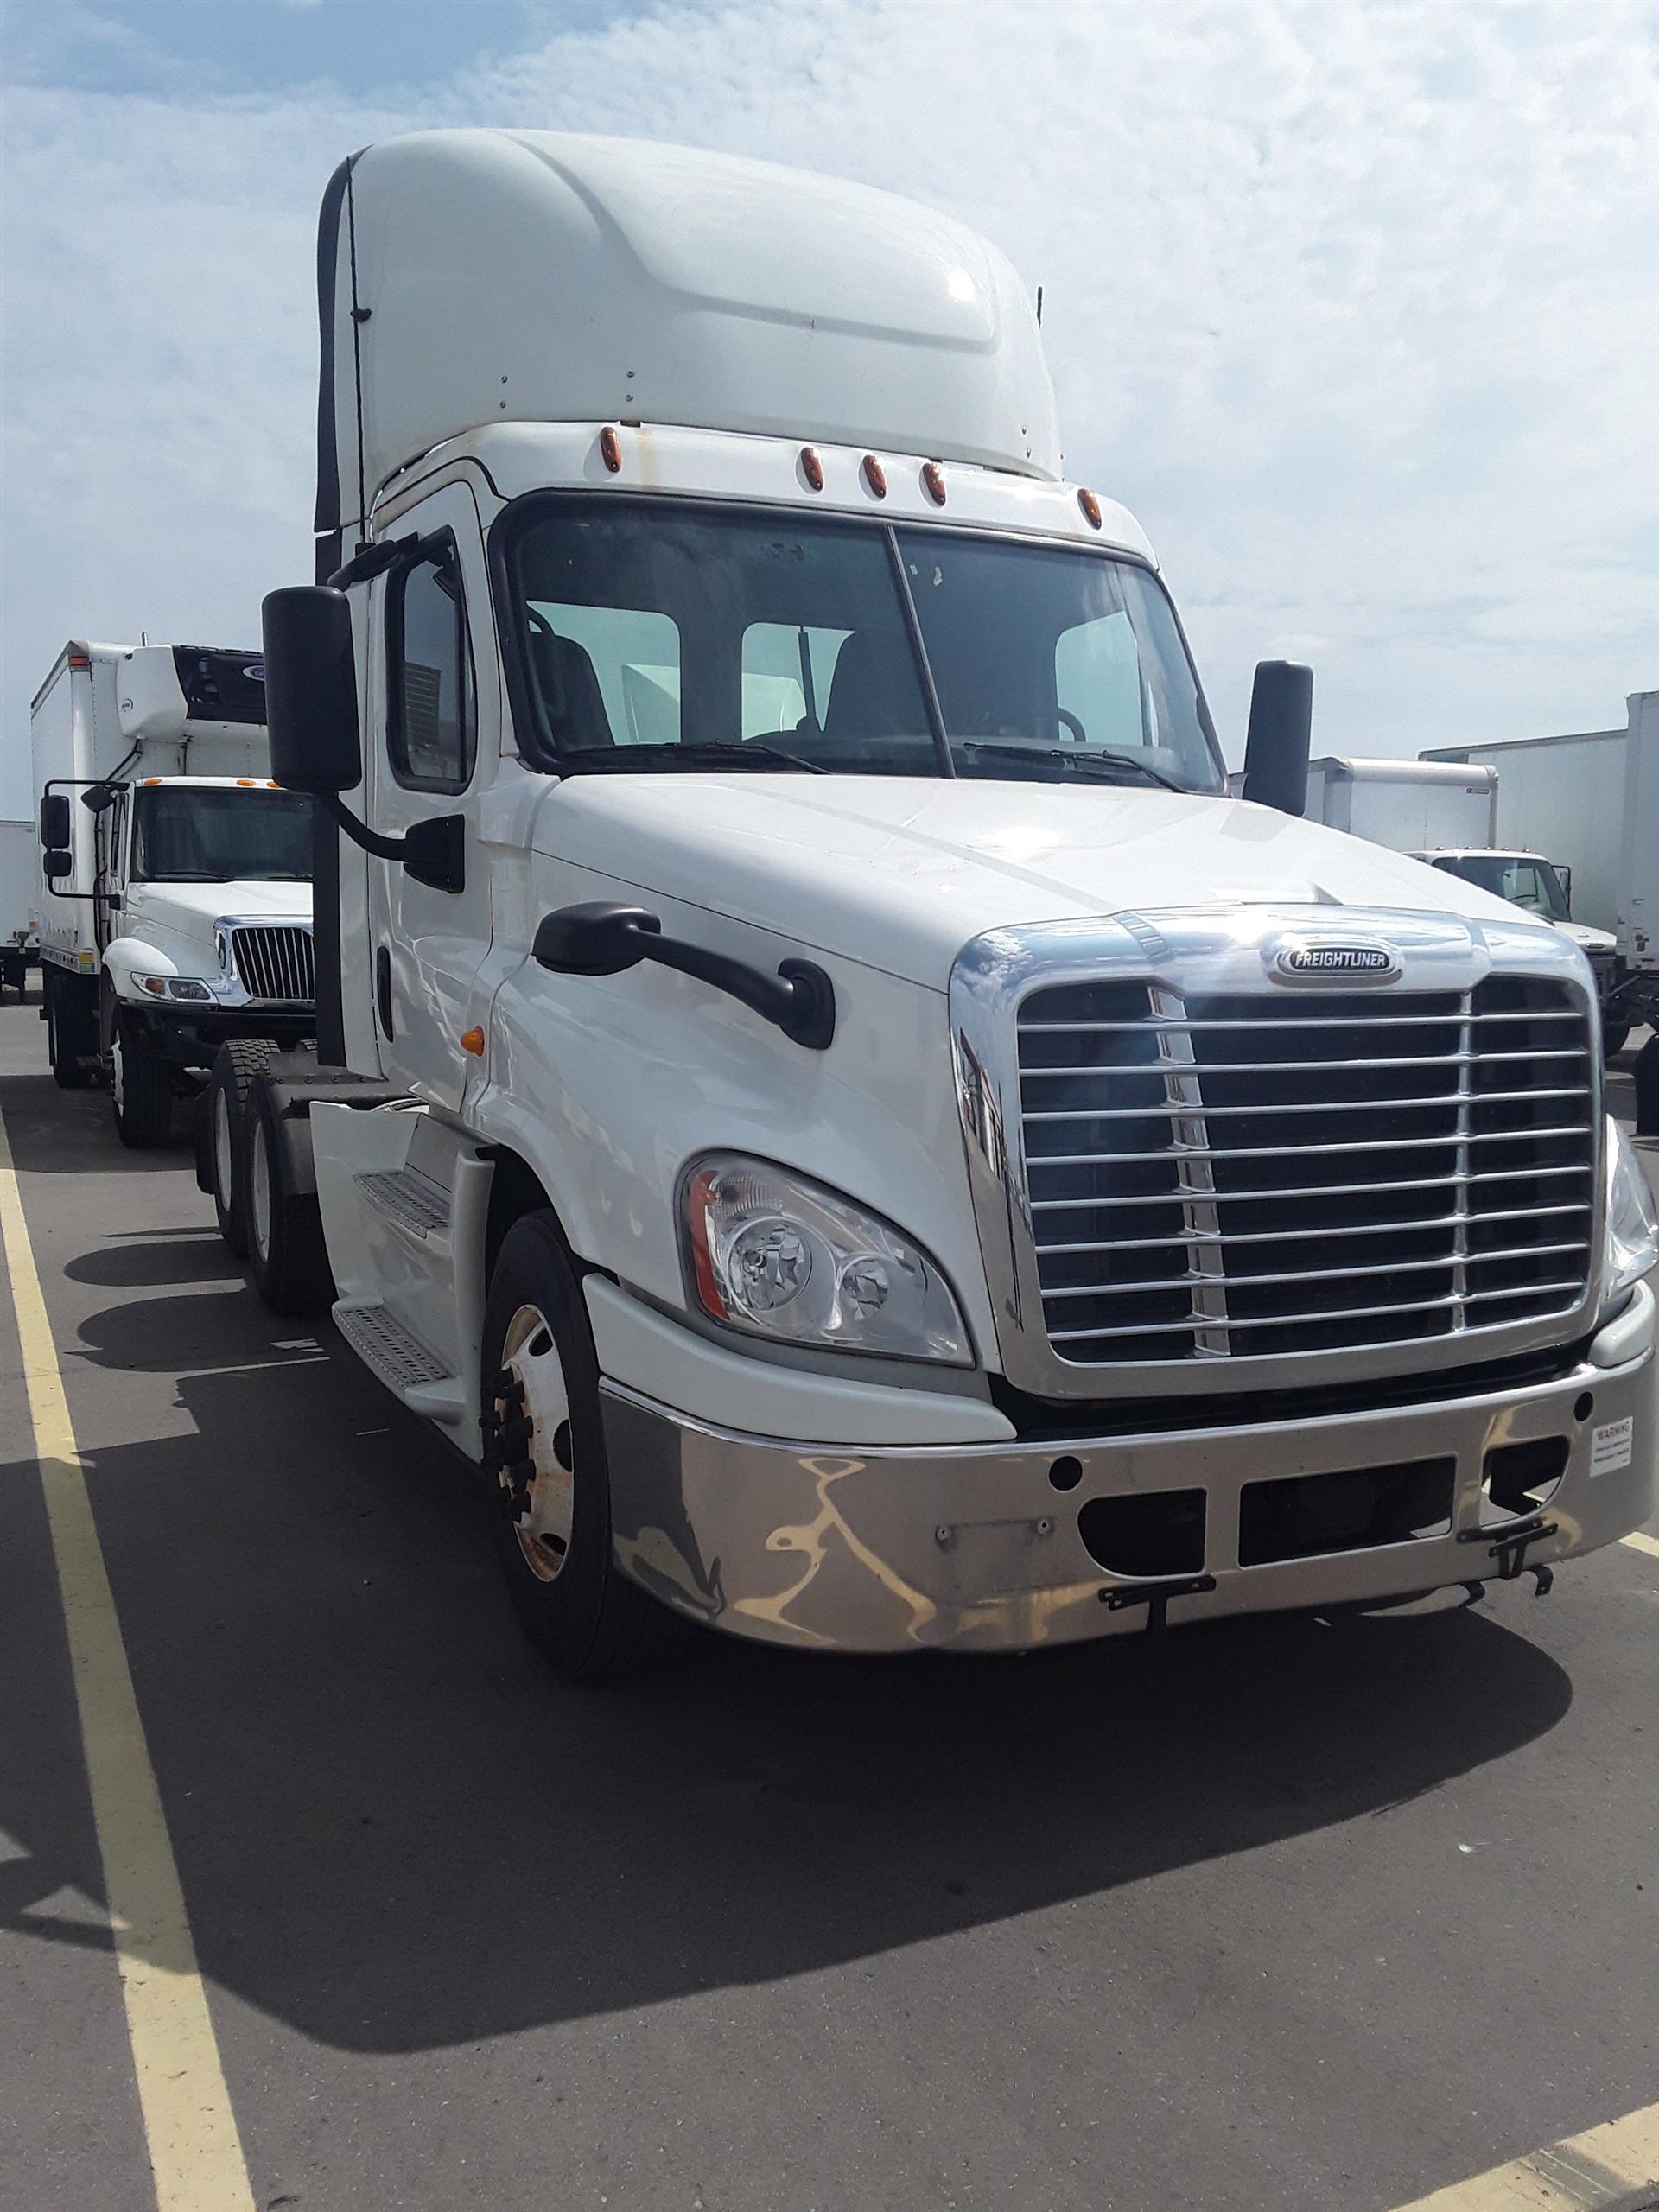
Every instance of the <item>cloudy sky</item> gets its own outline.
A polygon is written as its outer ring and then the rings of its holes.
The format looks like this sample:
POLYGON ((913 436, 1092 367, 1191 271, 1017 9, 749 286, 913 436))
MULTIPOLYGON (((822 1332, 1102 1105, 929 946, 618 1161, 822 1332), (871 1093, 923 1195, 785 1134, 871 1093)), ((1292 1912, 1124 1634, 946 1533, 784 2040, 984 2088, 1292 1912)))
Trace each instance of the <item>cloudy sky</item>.
POLYGON ((1237 755, 1254 659, 1287 652, 1316 664, 1316 749, 1409 753, 1431 744, 1622 723, 1625 692, 1659 685, 1659 14, 1642 5, 1183 5, 1180 0, 765 0, 607 6, 588 0, 3 0, 3 462, 0 599, 0 811, 28 812, 27 702, 66 635, 251 644, 264 590, 310 575, 315 203, 340 155, 388 133, 455 121, 652 135, 810 164, 936 202, 990 233, 1044 297, 1070 474, 1125 500, 1148 527, 1183 608, 1229 753, 1237 755))

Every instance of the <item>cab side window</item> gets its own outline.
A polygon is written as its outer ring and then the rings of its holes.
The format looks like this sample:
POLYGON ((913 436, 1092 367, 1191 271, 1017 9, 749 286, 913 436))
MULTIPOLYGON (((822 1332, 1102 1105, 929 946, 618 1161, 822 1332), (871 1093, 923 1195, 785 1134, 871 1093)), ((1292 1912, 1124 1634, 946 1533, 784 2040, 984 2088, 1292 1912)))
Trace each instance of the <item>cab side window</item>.
POLYGON ((471 778, 475 753, 476 706, 471 651, 459 564, 452 541, 392 574, 387 600, 388 700, 387 741, 390 763, 398 782, 410 788, 454 793, 464 790, 471 778))

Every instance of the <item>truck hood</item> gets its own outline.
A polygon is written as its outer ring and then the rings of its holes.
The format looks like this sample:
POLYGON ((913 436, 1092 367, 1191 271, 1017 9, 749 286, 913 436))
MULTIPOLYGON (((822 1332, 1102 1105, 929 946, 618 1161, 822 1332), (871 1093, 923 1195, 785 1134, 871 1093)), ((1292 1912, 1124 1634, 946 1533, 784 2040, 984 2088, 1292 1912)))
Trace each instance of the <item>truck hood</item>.
POLYGON ((1515 908, 1458 878, 1377 846, 1243 800, 1113 786, 804 775, 574 775, 550 788, 536 810, 531 841, 537 851, 651 894, 715 911, 817 949, 941 989, 962 945, 991 928, 1204 906, 1310 904, 1403 909, 1514 924, 1515 908))
POLYGON ((1552 925, 1587 954, 1611 952, 1617 947, 1617 938, 1613 934, 1590 925, 1569 920, 1552 925))
POLYGON ((189 935, 211 938, 215 923, 225 918, 260 923, 295 922, 309 925, 312 916, 311 885, 285 881, 238 880, 204 883, 142 882, 128 888, 124 911, 128 918, 145 917, 189 935))

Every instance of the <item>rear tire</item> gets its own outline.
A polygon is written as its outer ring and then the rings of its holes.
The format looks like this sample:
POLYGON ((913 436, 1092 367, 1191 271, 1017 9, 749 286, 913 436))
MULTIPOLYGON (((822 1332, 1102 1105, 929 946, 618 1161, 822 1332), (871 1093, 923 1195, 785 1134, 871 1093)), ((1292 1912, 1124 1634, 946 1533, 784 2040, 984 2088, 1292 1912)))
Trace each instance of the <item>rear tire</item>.
POLYGON ((513 1610, 525 1635, 554 1669, 570 1681, 594 1685, 643 1670, 687 1640, 690 1624, 660 1606, 620 1573, 613 1558, 608 1480, 599 1399, 597 1363, 577 1277, 550 1212, 521 1217, 506 1234, 491 1278, 483 1333, 481 1407, 493 1503, 498 1511, 496 1545, 513 1610))
POLYGON ((203 1099, 204 1154, 208 1189, 213 1196, 219 1232, 226 1247, 238 1259, 247 1256, 248 1243, 243 1163, 245 1129, 249 1096, 256 1079, 268 1070, 274 1049, 264 1039, 235 1039, 220 1046, 203 1099))
POLYGON ((335 1291, 315 1194, 289 1191, 285 1185, 286 1154, 270 1091, 264 1077, 253 1077, 242 1116, 241 1176, 248 1262, 254 1287, 270 1310, 285 1316, 307 1315, 327 1310, 333 1303, 335 1291))
POLYGON ((174 1078, 172 1067, 155 1052, 140 1025, 118 1008, 111 1048, 111 1102, 117 1135, 127 1148, 149 1149, 165 1146, 173 1135, 174 1078))
POLYGON ((54 967, 46 969, 42 988, 48 1030, 48 1060, 58 1088, 78 1090, 90 1087, 94 1079, 94 1070, 88 1063, 96 1051, 96 1037, 85 1010, 72 1004, 73 995, 54 967))
POLYGON ((1629 1022, 1603 1023, 1603 1049, 1605 1059, 1611 1059, 1619 1052, 1628 1040, 1631 1026, 1629 1022))

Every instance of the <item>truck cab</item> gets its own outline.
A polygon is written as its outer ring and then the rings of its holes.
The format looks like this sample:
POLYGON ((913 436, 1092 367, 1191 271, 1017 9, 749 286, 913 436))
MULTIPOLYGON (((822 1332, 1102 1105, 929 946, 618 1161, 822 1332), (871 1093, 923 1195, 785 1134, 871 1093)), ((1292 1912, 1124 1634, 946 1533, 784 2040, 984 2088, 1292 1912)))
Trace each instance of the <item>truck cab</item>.
POLYGON ((1386 1603, 1440 1586, 1533 1578, 1638 1524, 1652 1508, 1655 1220, 1639 1170, 1605 1113, 1589 969, 1560 931, 1446 872, 1302 820, 1312 679, 1281 663, 1258 671, 1243 798, 1229 798, 1212 716, 1150 543, 1125 509, 1064 474, 1034 315, 1003 257, 938 213, 827 180, 676 149, 528 133, 430 132, 353 157, 323 203, 318 582, 266 600, 265 649, 275 773, 318 807, 318 1058, 280 1061, 250 1091, 245 1130, 256 1281, 281 1311, 327 1306, 352 1348, 471 1465, 520 1622, 555 1666, 586 1681, 641 1662, 692 1624, 812 1651, 1026 1648, 1279 1607, 1386 1603))
POLYGON ((1597 982, 1598 997, 1603 1009, 1604 1051, 1610 1057, 1622 1048, 1629 1033, 1629 1021, 1608 1005, 1618 978, 1618 941, 1615 934, 1572 919, 1570 873, 1539 852, 1492 848, 1435 848, 1415 856, 1543 919, 1567 937, 1586 955, 1597 982))

